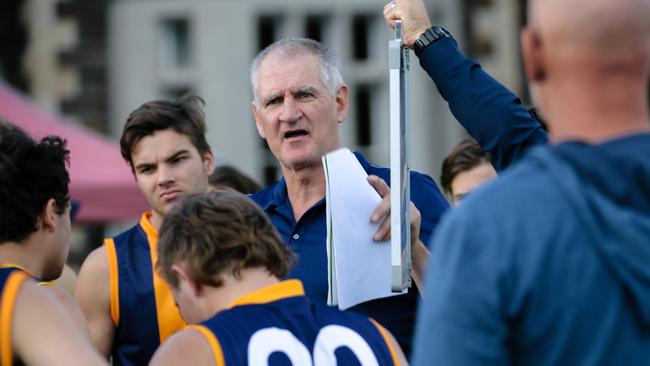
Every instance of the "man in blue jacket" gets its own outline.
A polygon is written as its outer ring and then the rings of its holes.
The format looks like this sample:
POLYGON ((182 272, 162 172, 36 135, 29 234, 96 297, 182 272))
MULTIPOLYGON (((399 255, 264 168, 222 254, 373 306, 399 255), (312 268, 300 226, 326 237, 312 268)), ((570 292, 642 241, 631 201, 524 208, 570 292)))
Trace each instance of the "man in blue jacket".
MULTIPOLYGON (((650 202, 650 113, 647 100, 650 72, 650 2, 643 0, 532 0, 529 7, 529 23, 521 35, 527 77, 536 91, 537 101, 550 125, 550 144, 532 149, 519 163, 468 198, 461 207, 447 216, 437 231, 425 284, 427 296, 422 303, 413 357, 415 365, 444 364, 448 365, 499 364, 547 365, 552 364, 650 364, 650 202)), ((420 1, 398 0, 397 6, 387 9, 388 19, 401 18, 407 27, 414 14, 424 9, 420 1)), ((426 28, 411 29, 411 43, 420 38, 426 28)), ((531 141, 542 135, 525 122, 531 141)), ((515 135, 524 136, 516 126, 509 126, 515 135)))
MULTIPOLYGON (((269 216, 280 233, 285 243, 297 253, 297 262, 289 276, 303 281, 307 297, 325 303, 328 291, 325 242, 326 238, 325 179, 321 156, 342 146, 338 127, 347 117, 349 97, 347 85, 343 82, 336 53, 317 42, 305 39, 289 39, 277 42, 261 52, 252 63, 251 80, 255 99, 252 104, 258 132, 267 142, 282 169, 283 179, 270 187, 251 196, 269 216)), ((424 174, 413 172, 411 176, 411 199, 422 215, 420 231, 418 219, 412 225, 414 279, 417 285, 429 253, 422 242, 428 243, 435 226, 448 205, 432 179, 424 174)), ((394 334, 405 353, 409 354, 417 299, 417 289, 411 289, 408 294, 367 302, 352 309, 374 318, 394 334)), ((385 199, 370 218, 373 222, 382 222, 387 216, 389 207, 388 188, 384 182, 389 180, 389 170, 369 163, 362 155, 357 153, 357 158, 370 177, 369 181, 385 199)), ((389 238, 390 220, 385 220, 374 237, 378 242, 389 238)))

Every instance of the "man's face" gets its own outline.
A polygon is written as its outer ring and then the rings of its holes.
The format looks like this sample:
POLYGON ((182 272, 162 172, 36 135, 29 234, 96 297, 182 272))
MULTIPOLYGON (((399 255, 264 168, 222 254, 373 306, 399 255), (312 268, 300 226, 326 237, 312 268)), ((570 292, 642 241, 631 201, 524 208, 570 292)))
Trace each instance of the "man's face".
POLYGON ((208 185, 208 177, 213 167, 213 157, 209 152, 201 156, 196 148, 191 142, 189 137, 178 133, 171 129, 166 129, 142 138, 135 146, 131 155, 135 177, 140 189, 148 201, 153 212, 151 220, 154 227, 159 227, 164 216, 172 206, 178 202, 185 194, 206 192, 208 185))
POLYGON ((485 162, 468 170, 460 173, 455 176, 451 183, 452 199, 452 204, 456 207, 466 195, 488 181, 496 177, 497 173, 490 163, 485 162))
POLYGON ((293 57, 285 57, 275 54, 269 55, 260 65, 257 76, 259 106, 253 103, 253 110, 259 135, 266 140, 271 150, 284 169, 296 170, 321 164, 321 156, 340 147, 340 141, 338 126, 347 116, 348 94, 347 86, 343 86, 332 96, 321 81, 319 63, 316 56, 308 53, 301 53, 293 57))

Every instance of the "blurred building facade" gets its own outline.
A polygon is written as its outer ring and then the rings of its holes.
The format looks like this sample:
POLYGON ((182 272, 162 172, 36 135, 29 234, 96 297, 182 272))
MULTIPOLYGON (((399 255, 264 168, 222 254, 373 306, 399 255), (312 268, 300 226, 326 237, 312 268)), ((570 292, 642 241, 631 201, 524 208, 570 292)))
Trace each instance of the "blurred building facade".
MULTIPOLYGON (((252 95, 249 78, 249 63, 260 49, 280 38, 300 36, 320 40, 338 52, 342 60, 344 78, 351 90, 350 114, 341 127, 344 145, 364 152, 370 160, 378 164, 389 163, 387 41, 392 36, 382 19, 383 0, 188 0, 10 0, 15 16, 2 14, 0 26, 17 30, 13 41, 15 52, 5 46, 0 54, 0 71, 4 79, 24 90, 49 110, 71 117, 96 129, 117 137, 129 112, 144 102, 156 98, 172 98, 189 91, 204 97, 209 128, 208 137, 219 163, 230 163, 266 185, 280 177, 277 164, 256 131, 251 110, 252 95)), ((427 5, 433 20, 450 30, 469 54, 478 60, 496 78, 521 95, 525 94, 518 44, 518 31, 523 18, 523 0, 429 0, 427 5)), ((464 134, 413 55, 411 65, 411 146, 412 168, 426 172, 437 178, 441 160, 464 134)))

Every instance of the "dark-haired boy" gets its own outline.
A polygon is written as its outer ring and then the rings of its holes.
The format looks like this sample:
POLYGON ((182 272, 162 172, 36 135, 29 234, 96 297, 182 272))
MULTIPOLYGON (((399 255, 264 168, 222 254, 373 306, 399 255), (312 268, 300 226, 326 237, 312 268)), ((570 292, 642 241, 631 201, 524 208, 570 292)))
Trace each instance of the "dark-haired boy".
POLYGON ((496 177, 497 173, 491 164, 489 154, 482 151, 478 143, 470 137, 460 142, 444 160, 442 166, 440 179, 441 185, 454 206, 458 205, 466 195, 484 183, 496 177))
POLYGON ((103 362, 90 343, 86 326, 83 316, 71 297, 60 288, 49 286, 48 282, 60 276, 68 253, 70 232, 69 201, 69 177, 66 166, 69 154, 65 140, 52 136, 36 142, 21 130, 0 121, 0 365, 10 365, 18 361, 28 364, 71 365, 97 365, 103 362))
POLYGON ((174 102, 154 101, 144 104, 131 113, 126 122, 120 142, 122 156, 130 165, 137 183, 151 206, 151 211, 143 214, 139 224, 116 236, 105 240, 103 245, 90 254, 83 265, 79 276, 76 297, 87 318, 95 346, 107 357, 112 356, 113 365, 146 365, 161 342, 185 325, 175 305, 168 286, 156 273, 153 268, 157 260, 156 249, 158 238, 158 230, 166 213, 186 194, 208 191, 208 177, 213 168, 213 156, 205 137, 205 119, 202 107, 203 101, 197 97, 183 97, 174 102))

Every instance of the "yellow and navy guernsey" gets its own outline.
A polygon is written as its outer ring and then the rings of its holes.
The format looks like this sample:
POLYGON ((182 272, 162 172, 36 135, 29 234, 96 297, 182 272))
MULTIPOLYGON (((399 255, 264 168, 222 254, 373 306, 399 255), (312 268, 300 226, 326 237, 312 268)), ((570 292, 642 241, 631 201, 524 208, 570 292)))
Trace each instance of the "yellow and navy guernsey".
POLYGON ((147 365, 155 351, 163 341, 175 332, 186 326, 175 304, 170 289, 154 268, 157 261, 158 232, 150 223, 151 212, 146 212, 142 217, 139 224, 117 236, 104 241, 108 256, 110 281, 110 309, 111 317, 116 327, 116 331, 113 341, 112 357, 113 365, 147 365))
POLYGON ((8 366, 12 365, 14 361, 13 357, 12 332, 13 311, 18 292, 24 281, 31 278, 28 274, 16 266, 10 265, 0 265, 0 365, 4 366, 8 366))
POLYGON ((212 346, 217 365, 237 365, 256 364, 260 360, 269 365, 285 365, 289 359, 292 364, 307 365, 311 364, 354 365, 359 364, 398 365, 396 355, 384 329, 371 319, 356 313, 344 312, 312 301, 305 296, 302 283, 292 278, 245 295, 237 300, 227 309, 198 325, 190 325, 188 328, 200 331, 212 346))

